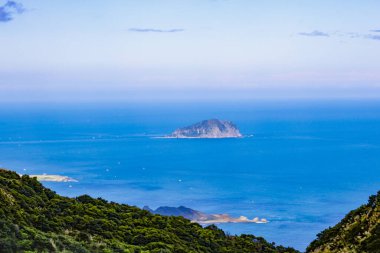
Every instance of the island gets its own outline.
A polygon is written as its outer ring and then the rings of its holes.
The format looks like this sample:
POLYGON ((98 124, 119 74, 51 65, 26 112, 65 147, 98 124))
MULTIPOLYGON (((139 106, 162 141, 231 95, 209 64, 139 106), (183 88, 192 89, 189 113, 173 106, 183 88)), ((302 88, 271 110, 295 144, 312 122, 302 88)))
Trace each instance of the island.
POLYGON ((176 130, 165 138, 241 138, 242 135, 236 125, 230 121, 221 120, 217 119, 208 119, 210 120, 205 120, 186 127, 180 128, 176 130))

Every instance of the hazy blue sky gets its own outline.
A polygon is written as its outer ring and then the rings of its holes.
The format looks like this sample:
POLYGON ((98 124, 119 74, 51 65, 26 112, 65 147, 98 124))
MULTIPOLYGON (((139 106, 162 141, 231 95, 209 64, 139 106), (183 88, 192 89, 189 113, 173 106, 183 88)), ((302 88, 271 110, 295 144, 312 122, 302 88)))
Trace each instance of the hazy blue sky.
POLYGON ((98 1, 94 0, 47 0, 9 1, 0 0, 0 100, 5 101, 83 100, 180 99, 209 98, 232 99, 249 98, 338 97, 380 97, 380 0, 362 0, 322 0, 318 1, 298 0, 137 0, 133 1, 123 0, 98 1))

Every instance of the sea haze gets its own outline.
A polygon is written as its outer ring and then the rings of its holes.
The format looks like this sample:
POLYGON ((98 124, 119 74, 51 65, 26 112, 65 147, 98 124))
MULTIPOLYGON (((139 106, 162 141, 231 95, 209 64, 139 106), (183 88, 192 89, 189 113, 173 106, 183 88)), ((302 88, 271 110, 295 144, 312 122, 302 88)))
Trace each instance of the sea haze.
POLYGON ((149 205, 152 209, 161 206, 185 206, 208 213, 227 213, 233 216, 244 215, 251 219, 257 216, 270 220, 268 224, 223 224, 219 226, 231 233, 251 233, 281 244, 303 250, 319 231, 335 224, 350 210, 366 202, 368 196, 380 190, 380 103, 356 101, 332 102, 326 101, 271 102, 220 103, 154 104, 103 105, 38 105, 26 106, 3 104, 0 110, 0 165, 23 174, 57 174, 78 180, 78 182, 43 183, 58 193, 69 197, 84 194, 139 206, 149 205), (243 134, 255 136, 249 138, 235 139, 163 139, 154 137, 166 135, 175 129, 207 118, 216 118, 230 120, 237 124, 243 134))

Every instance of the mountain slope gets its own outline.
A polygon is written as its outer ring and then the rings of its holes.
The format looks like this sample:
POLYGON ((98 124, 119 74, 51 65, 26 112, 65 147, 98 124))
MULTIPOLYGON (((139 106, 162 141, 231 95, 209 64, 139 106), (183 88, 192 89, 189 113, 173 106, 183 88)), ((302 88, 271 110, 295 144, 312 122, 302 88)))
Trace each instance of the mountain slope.
POLYGON ((334 253, 380 253, 380 191, 375 195, 371 196, 367 204, 362 206, 357 209, 352 211, 339 223, 335 226, 324 231, 317 235, 317 239, 311 243, 306 252, 315 253, 325 253, 329 252, 334 253))
POLYGON ((260 252, 264 253, 291 252, 298 252, 292 249, 279 246, 277 247, 261 238, 250 235, 232 236, 227 235, 214 225, 204 228, 181 217, 169 217, 151 214, 147 211, 134 207, 92 198, 86 195, 75 198, 69 198, 63 197, 44 187, 34 178, 26 176, 21 177, 14 172, 0 169, 0 252, 132 252, 243 252, 260 252))

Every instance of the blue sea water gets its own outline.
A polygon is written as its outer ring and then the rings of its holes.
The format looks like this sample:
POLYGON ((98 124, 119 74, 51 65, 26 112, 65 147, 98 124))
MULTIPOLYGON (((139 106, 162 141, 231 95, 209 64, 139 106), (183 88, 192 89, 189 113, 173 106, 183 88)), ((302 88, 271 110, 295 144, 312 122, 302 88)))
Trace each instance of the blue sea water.
POLYGON ((138 206, 149 205, 152 209, 161 206, 185 206, 208 213, 227 213, 233 216, 261 217, 271 221, 266 224, 220 224, 219 226, 231 234, 249 233, 264 237, 270 241, 304 250, 320 231, 335 224, 350 210, 356 208, 367 201, 368 196, 380 190, 380 101, 316 101, 272 102, 151 104, 99 105, 82 104, 72 105, 31 105, 27 106, 3 105, 0 109, 0 165, 23 174, 57 174, 76 178, 79 182, 58 183, 44 182, 45 185, 66 196, 77 196, 83 194, 138 206), (234 121, 245 135, 255 135, 251 138, 233 139, 165 139, 155 138, 169 133, 176 128, 210 118, 228 119, 234 121))

